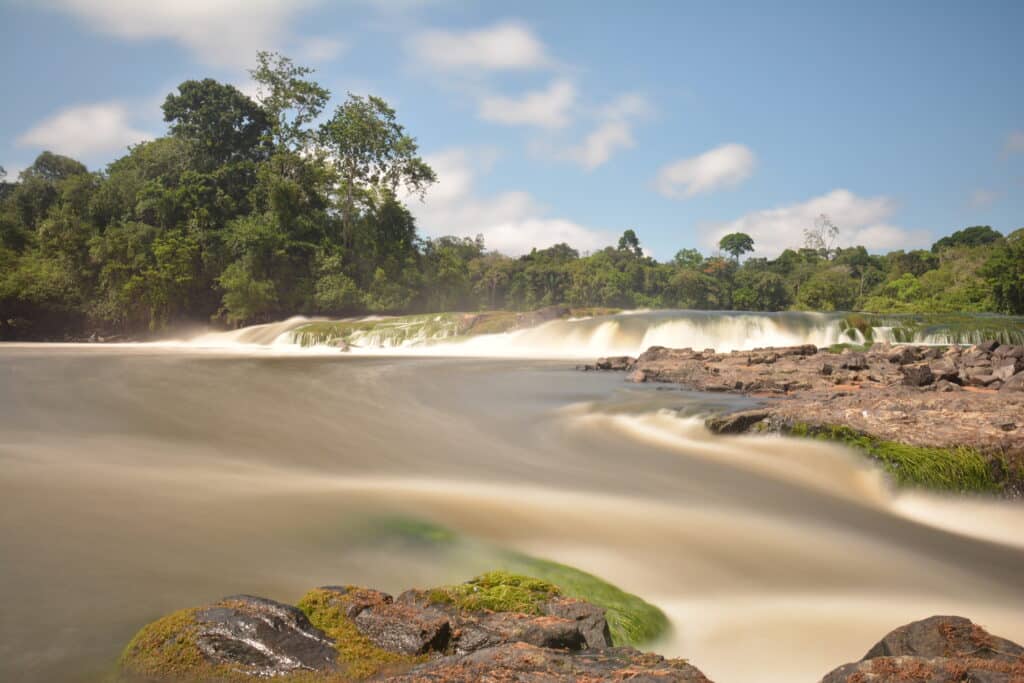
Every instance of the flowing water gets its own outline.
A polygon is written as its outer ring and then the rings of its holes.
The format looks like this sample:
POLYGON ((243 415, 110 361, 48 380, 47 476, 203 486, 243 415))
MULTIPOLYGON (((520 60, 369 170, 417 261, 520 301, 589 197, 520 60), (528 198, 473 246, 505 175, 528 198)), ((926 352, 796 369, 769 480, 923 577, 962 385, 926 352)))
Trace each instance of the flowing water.
POLYGON ((937 613, 962 614, 1019 643, 1024 635, 1024 504, 896 492, 860 457, 835 445, 765 436, 721 437, 705 432, 700 415, 745 403, 742 398, 625 384, 621 374, 575 372, 567 358, 633 351, 648 345, 735 348, 807 342, 829 344, 840 337, 830 316, 644 313, 547 325, 523 332, 352 354, 294 346, 290 335, 305 319, 191 340, 143 345, 0 345, 0 681, 101 681, 136 628, 164 613, 243 591, 292 602, 312 586, 353 582, 391 590, 462 580, 490 567, 486 554, 448 553, 378 535, 381 519, 430 521, 491 545, 561 561, 601 576, 663 608, 673 631, 651 648, 688 658, 718 682, 814 681, 839 663, 857 659, 891 627, 937 613))

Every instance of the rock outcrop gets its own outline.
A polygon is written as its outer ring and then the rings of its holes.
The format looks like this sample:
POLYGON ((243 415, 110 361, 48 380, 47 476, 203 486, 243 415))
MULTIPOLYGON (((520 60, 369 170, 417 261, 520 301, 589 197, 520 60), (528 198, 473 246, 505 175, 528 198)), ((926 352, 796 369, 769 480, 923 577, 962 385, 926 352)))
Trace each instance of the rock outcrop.
POLYGON ((935 616, 896 628, 870 649, 861 660, 837 668, 822 679, 822 683, 894 683, 908 681, 928 681, 936 683, 1021 683, 1024 679, 1024 648, 1013 642, 990 634, 983 628, 962 617, 952 616, 935 616))
POLYGON ((624 370, 631 382, 669 382, 700 391, 741 393, 761 400, 758 409, 708 419, 708 428, 724 434, 763 430, 812 433, 841 427, 873 439, 925 448, 957 449, 966 448, 981 454, 994 479, 1010 496, 1024 493, 1024 347, 988 342, 969 347, 895 346, 879 344, 862 351, 825 352, 812 345, 720 353, 714 351, 652 347, 635 359, 626 357, 602 359, 588 369, 624 370))
POLYGON ((237 681, 295 677, 305 682, 380 679, 392 681, 567 680, 611 681, 645 676, 661 681, 707 681, 697 669, 681 660, 673 660, 613 645, 604 609, 586 601, 564 596, 554 584, 497 571, 460 585, 404 592, 396 598, 376 590, 352 586, 328 586, 311 591, 295 607, 253 596, 231 596, 213 604, 172 614, 143 628, 126 649, 120 665, 125 681, 183 680, 196 681, 237 681))

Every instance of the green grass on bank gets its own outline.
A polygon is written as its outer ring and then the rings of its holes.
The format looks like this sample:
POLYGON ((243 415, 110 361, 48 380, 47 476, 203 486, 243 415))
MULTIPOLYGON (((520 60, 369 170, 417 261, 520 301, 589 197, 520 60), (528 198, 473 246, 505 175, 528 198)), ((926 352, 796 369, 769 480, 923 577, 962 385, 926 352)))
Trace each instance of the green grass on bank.
POLYGON ((863 452, 878 462, 900 487, 916 487, 955 492, 998 493, 1003 490, 1003 483, 996 480, 987 458, 977 450, 964 446, 947 448, 915 446, 873 438, 846 427, 837 425, 815 426, 797 422, 787 432, 794 435, 838 442, 863 452))

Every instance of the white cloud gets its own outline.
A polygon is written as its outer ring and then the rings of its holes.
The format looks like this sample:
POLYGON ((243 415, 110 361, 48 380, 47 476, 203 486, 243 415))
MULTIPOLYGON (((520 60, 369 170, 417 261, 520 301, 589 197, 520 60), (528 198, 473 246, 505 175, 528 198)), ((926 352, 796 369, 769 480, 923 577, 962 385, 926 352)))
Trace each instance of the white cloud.
POLYGON ((543 248, 563 241, 580 250, 595 250, 613 242, 609 233, 585 227, 565 218, 549 217, 547 209, 528 193, 521 191, 508 191, 485 197, 478 196, 474 189, 475 176, 485 170, 495 160, 492 152, 481 153, 459 148, 426 158, 438 175, 439 181, 428 193, 425 202, 411 201, 410 206, 424 232, 430 236, 453 235, 471 237, 482 234, 488 249, 511 255, 527 254, 532 247, 543 248))
POLYGON ((717 147, 692 158, 677 160, 661 168, 656 179, 656 188, 663 196, 673 199, 684 199, 723 188, 737 185, 750 176, 756 163, 755 155, 747 146, 731 143, 717 147))
POLYGON ((580 144, 557 153, 556 157, 575 162, 587 170, 592 170, 606 163, 617 151, 632 148, 635 144, 633 128, 637 119, 648 116, 652 110, 649 101, 640 94, 630 93, 619 97, 601 109, 598 114, 599 124, 583 140, 580 144))
POLYGON ((304 38, 299 46, 297 57, 300 62, 319 63, 326 63, 336 59, 347 51, 348 45, 344 40, 319 36, 304 38))
POLYGON ((413 37, 410 46, 412 55, 419 63, 442 69, 502 70, 531 69, 549 66, 552 62, 544 45, 525 24, 507 20, 488 27, 466 31, 451 31, 437 30, 425 31, 413 37))
POLYGON ((919 247, 930 242, 930 235, 924 230, 909 230, 890 224, 888 220, 896 210, 896 203, 886 196, 860 197, 845 189, 836 189, 826 194, 800 203, 749 213, 733 221, 704 226, 708 235, 707 246, 715 247, 723 235, 734 232, 742 232, 750 235, 755 241, 755 253, 760 256, 776 256, 787 248, 800 248, 804 242, 804 230, 813 226, 816 218, 825 213, 839 229, 838 243, 845 246, 862 245, 872 251, 919 247))
POLYGON ((6 176, 2 178, 2 182, 16 182, 20 174, 24 169, 22 166, 14 164, 0 164, 0 166, 4 169, 6 176))
POLYGON ((566 80, 554 80, 546 90, 529 92, 519 98, 502 96, 488 96, 481 99, 479 109, 480 117, 484 120, 507 125, 529 125, 547 128, 562 128, 570 123, 570 111, 576 99, 577 93, 572 83, 566 80))
POLYGON ((992 205, 1001 197, 1001 193, 997 191, 980 188, 973 191, 970 196, 968 202, 971 207, 978 208, 986 208, 992 205))
POLYGON ((36 147, 78 158, 95 154, 122 151, 128 146, 152 138, 150 134, 131 125, 128 109, 119 102, 106 102, 66 108, 41 122, 17 138, 18 145, 36 147))
POLYGON ((1018 130, 1010 133, 1007 138, 1004 148, 1005 153, 1009 154, 1014 153, 1024 153, 1024 130, 1018 130))
MULTIPOLYGON (((100 32, 132 40, 167 39, 177 42, 191 51, 202 61, 209 64, 246 67, 254 65, 256 51, 278 49, 288 46, 289 36, 288 29, 290 16, 314 4, 319 0, 146 0, 51 0, 52 5, 77 16, 100 32)), ((319 48, 321 55, 324 49, 322 44, 319 48)))

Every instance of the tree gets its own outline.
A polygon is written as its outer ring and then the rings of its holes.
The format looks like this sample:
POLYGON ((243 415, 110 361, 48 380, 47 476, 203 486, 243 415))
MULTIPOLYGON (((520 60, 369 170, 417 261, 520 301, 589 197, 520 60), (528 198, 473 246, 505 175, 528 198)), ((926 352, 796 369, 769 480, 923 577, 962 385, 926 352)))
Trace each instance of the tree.
POLYGON ((208 78, 201 81, 189 80, 179 85, 178 92, 169 94, 162 105, 164 120, 170 124, 171 134, 190 141, 207 168, 243 160, 261 160, 267 157, 266 136, 271 128, 267 113, 256 103, 233 86, 208 78))
POLYGON ((635 231, 631 229, 627 229, 623 233, 618 242, 618 251, 626 253, 639 258, 644 254, 635 231))
POLYGON ((984 266, 981 272, 992 288, 996 305, 999 311, 1012 314, 1024 314, 1024 227, 1007 235, 1004 242, 992 255, 984 266))
POLYGON ((328 154, 338 180, 337 202, 340 209, 344 241, 350 245, 357 213, 372 191, 389 192, 394 196, 401 189, 413 196, 422 198, 429 186, 436 182, 436 174, 417 154, 418 148, 415 139, 405 133, 404 127, 397 122, 395 111, 382 99, 374 96, 362 97, 349 93, 345 102, 336 109, 332 117, 320 128, 320 140, 328 154))
POLYGON ((734 260, 738 263, 740 257, 743 253, 752 252, 754 248, 754 241, 750 236, 744 233, 737 232, 728 234, 721 238, 719 242, 719 248, 733 256, 734 260))
POLYGON ((972 226, 955 232, 936 241, 931 248, 932 253, 938 253, 945 249, 956 246, 976 246, 995 243, 1003 239, 1003 235, 997 231, 987 226, 972 226))
POLYGON ((306 150, 312 144, 315 133, 308 128, 322 112, 330 97, 329 91, 307 77, 314 73, 313 69, 295 65, 292 60, 277 53, 262 51, 257 54, 257 67, 249 72, 257 86, 257 98, 271 124, 271 128, 277 149, 295 152, 306 150))
POLYGON ((829 216, 823 213, 816 218, 813 227, 804 229, 805 245, 806 248, 815 250, 822 254, 821 255, 828 259, 839 233, 839 228, 832 221, 829 216))
POLYGON ((695 269, 700 266, 704 259, 701 253, 695 249, 685 248, 677 251, 673 259, 674 265, 679 268, 691 269, 695 269))

